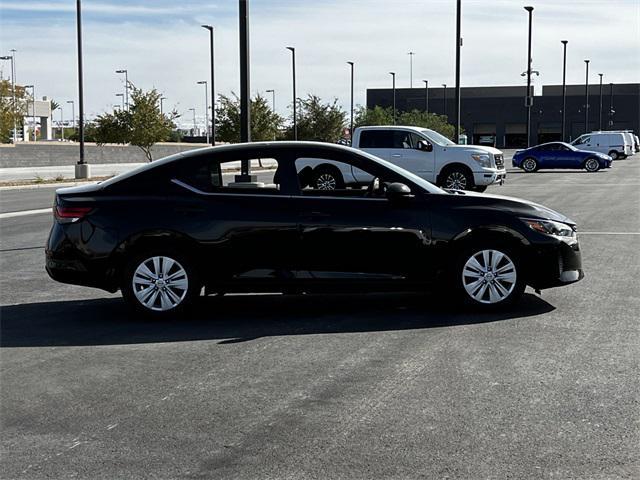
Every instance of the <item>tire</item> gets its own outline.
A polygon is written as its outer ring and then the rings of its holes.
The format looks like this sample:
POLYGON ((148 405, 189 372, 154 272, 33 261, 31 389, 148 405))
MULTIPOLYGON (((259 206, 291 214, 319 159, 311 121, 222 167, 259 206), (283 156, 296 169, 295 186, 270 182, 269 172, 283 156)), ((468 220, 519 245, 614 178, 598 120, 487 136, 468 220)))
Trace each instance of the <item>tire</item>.
POLYGON ((459 167, 452 167, 445 170, 441 175, 440 186, 443 188, 455 190, 474 190, 475 185, 472 174, 466 169, 459 167))
POLYGON ((620 155, 617 151, 613 150, 608 153, 608 155, 613 159, 611 160, 616 160, 620 159, 620 155))
POLYGON ((600 169, 600 165, 597 159, 592 157, 587 159, 584 163, 584 169, 588 172, 596 172, 600 169))
POLYGON ((532 173, 538 170, 539 166, 538 165, 538 161, 531 157, 529 157, 524 159, 521 165, 523 170, 528 173, 532 173))
POLYGON ((477 192, 482 193, 486 191, 488 187, 487 185, 482 185, 480 186, 476 185, 474 189, 477 192))
POLYGON ((324 166, 318 166, 314 171, 312 183, 314 189, 319 190, 330 190, 343 189, 345 186, 342 174, 335 168, 324 166))
POLYGON ((525 288, 524 277, 519 256, 516 251, 504 244, 496 243, 489 243, 467 249, 459 255, 456 265, 454 281, 454 288, 466 304, 476 309, 486 309, 501 308, 515 303, 521 296, 525 288))
POLYGON ((194 264, 189 258, 177 252, 166 249, 162 249, 132 256, 124 268, 121 286, 122 295, 131 308, 138 313, 154 318, 167 318, 174 317, 186 311, 200 294, 201 286, 194 264))

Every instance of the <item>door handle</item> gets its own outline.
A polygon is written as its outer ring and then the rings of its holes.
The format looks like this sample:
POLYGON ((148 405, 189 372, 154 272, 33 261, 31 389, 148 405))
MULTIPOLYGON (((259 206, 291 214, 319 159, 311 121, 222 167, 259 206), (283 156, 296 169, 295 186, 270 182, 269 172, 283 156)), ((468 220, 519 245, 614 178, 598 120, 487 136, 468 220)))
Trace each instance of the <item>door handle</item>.
POLYGON ((391 156, 395 158, 400 158, 403 156, 400 154, 392 154, 391 156))
POLYGON ((329 213, 319 212, 306 212, 300 214, 301 217, 310 218, 327 218, 331 216, 329 213))

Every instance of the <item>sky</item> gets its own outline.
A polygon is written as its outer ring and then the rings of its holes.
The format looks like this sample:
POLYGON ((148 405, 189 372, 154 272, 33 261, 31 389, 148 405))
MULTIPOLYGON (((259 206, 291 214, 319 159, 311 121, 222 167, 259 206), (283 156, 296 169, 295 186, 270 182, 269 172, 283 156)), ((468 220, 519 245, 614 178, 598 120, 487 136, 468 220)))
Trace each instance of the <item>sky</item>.
MULTIPOLYGON (((355 104, 366 104, 366 89, 391 87, 390 71, 395 71, 398 88, 410 87, 410 51, 416 52, 413 58, 413 86, 422 89, 424 78, 434 86, 455 84, 455 0, 250 0, 251 70, 251 91, 272 98, 265 90, 276 89, 276 111, 290 116, 291 92, 291 54, 285 47, 296 46, 297 89, 299 98, 312 93, 348 108, 350 72, 346 61, 355 61, 355 104)), ((205 88, 195 82, 209 79, 209 33, 199 25, 212 23, 216 30, 216 91, 224 95, 239 91, 238 0, 83 0, 83 36, 86 112, 89 118, 111 109, 121 101, 115 94, 124 91, 124 78, 114 70, 127 68, 130 81, 142 89, 156 88, 166 96, 165 110, 176 109, 182 116, 178 123, 186 125, 193 123, 189 108, 195 107, 199 122, 204 120, 205 88)), ((533 5, 533 69, 541 72, 533 81, 539 95, 542 85, 562 83, 562 39, 568 39, 567 83, 585 82, 584 59, 590 59, 590 84, 598 81, 597 73, 604 73, 604 83, 640 83, 640 0, 462 0, 462 23, 461 86, 525 85, 521 73, 526 70, 527 13, 522 6, 533 5)), ((77 76, 75 0, 0 0, 0 56, 16 49, 16 76, 19 84, 35 84, 37 97, 45 95, 63 105, 66 118, 72 115, 66 101, 77 99, 77 76)), ((4 79, 10 75, 9 61, 1 64, 4 79)))

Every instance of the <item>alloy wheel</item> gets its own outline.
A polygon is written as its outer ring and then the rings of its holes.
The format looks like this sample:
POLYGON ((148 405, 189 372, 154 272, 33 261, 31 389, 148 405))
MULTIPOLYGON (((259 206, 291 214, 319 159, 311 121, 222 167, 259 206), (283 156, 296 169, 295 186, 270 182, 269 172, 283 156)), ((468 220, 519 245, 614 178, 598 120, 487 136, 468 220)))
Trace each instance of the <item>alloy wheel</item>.
POLYGON ((336 190, 337 182, 335 176, 329 173, 323 173, 318 176, 316 183, 316 188, 319 190, 336 190))
POLYGON ((505 254, 497 250, 482 250, 472 255, 465 263, 462 273, 462 280, 464 288, 468 295, 477 302, 485 304, 497 304, 507 299, 515 289, 517 280, 517 274, 514 262, 505 254))
POLYGON ((528 159, 525 159, 522 165, 523 169, 527 172, 532 172, 536 170, 537 164, 535 160, 530 158, 526 158, 528 159))
POLYGON ((187 272, 180 263, 170 257, 162 256, 155 256, 142 261, 138 266, 133 274, 132 285, 135 296, 142 306, 154 311, 170 311, 180 305, 187 295, 189 284, 187 272))
POLYGON ((597 160, 592 158, 590 160, 589 158, 585 164, 585 169, 590 172, 594 172, 598 170, 599 168, 599 164, 597 160))
POLYGON ((447 176, 445 184, 445 188, 449 189, 458 190, 462 190, 466 189, 467 185, 467 180, 465 175, 461 172, 457 171, 453 171, 447 176))

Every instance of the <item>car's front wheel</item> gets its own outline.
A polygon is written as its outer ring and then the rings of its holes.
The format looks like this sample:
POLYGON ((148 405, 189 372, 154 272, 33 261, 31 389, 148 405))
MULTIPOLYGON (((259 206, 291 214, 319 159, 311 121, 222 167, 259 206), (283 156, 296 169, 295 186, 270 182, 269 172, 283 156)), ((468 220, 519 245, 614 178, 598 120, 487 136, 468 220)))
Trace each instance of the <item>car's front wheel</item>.
POLYGON ((517 300, 521 295, 525 286, 517 254, 510 249, 500 246, 486 246, 465 251, 458 260, 457 279, 458 289, 467 303, 477 307, 484 308, 502 306, 510 304, 517 300))
POLYGON ((595 172, 599 170, 600 169, 600 165, 597 159, 593 158, 590 158, 585 161, 584 166, 585 170, 588 172, 595 172))
POLYGON ((538 169, 538 165, 537 161, 533 158, 530 157, 523 160, 522 164, 522 168, 525 172, 530 173, 534 172, 538 169))
POLYGON ((140 313, 159 318, 172 316, 182 312, 191 305, 200 292, 200 286, 195 269, 189 259, 176 252, 160 251, 133 256, 125 268, 121 288, 123 296, 130 306, 140 313))

